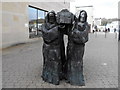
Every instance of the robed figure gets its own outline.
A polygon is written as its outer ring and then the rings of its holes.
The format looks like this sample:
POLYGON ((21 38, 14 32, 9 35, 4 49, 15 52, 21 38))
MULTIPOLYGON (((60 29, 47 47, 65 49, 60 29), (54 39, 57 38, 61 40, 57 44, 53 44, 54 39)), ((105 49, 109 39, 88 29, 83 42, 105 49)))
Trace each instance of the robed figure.
POLYGON ((88 26, 87 19, 87 15, 86 11, 82 10, 79 15, 78 20, 78 21, 73 23, 73 27, 69 33, 68 34, 68 38, 67 53, 67 79, 69 83, 73 85, 77 85, 84 86, 85 84, 83 72, 83 57, 85 48, 85 44, 88 40, 89 24, 88 26))
POLYGON ((48 13, 45 19, 45 23, 42 26, 42 35, 44 43, 43 44, 43 68, 42 77, 44 81, 57 85, 59 84, 60 79, 62 75, 62 71, 60 70, 62 70, 61 66, 62 68, 61 64, 62 66, 61 61, 61 50, 60 52, 61 46, 60 48, 61 40, 60 31, 58 30, 58 26, 56 22, 56 15, 54 11, 52 11, 48 13))

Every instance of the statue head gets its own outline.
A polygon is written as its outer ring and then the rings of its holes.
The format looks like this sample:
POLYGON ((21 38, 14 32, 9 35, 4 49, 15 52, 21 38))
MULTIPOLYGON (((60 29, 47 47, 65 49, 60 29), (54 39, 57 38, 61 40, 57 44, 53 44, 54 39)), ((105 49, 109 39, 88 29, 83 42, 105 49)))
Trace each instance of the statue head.
POLYGON ((48 13, 47 16, 47 22, 48 22, 52 24, 56 22, 56 15, 54 11, 52 11, 48 13))
POLYGON ((84 10, 82 10, 82 12, 81 10, 78 18, 78 21, 83 23, 87 21, 87 12, 84 10))

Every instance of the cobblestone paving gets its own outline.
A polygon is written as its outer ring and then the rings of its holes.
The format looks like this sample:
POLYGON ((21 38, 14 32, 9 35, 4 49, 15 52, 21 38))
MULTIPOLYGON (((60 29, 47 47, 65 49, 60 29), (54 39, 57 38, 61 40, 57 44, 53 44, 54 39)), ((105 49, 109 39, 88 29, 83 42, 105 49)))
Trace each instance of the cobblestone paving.
MULTIPOLYGON (((108 33, 106 38, 105 39, 103 32, 102 34, 98 33, 99 34, 90 34, 89 37, 90 37, 88 42, 86 43, 86 47, 84 57, 84 73, 86 86, 81 87, 79 86, 73 86, 65 82, 64 80, 60 82, 60 85, 53 85, 45 82, 41 80, 42 66, 42 61, 43 63, 42 54, 42 40, 41 38, 33 43, 29 43, 12 47, 10 48, 4 49, 2 55, 2 84, 3 88, 117 88, 118 86, 118 42, 116 38, 115 40, 115 35, 113 34, 108 33)), ((67 39, 65 36, 65 44, 67 43, 67 39)))

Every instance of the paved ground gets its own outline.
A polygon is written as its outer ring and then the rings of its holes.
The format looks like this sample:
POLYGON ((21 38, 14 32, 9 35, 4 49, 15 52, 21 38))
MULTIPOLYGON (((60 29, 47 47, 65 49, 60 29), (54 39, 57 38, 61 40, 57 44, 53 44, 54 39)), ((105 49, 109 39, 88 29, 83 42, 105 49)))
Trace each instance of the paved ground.
MULTIPOLYGON (((30 43, 16 46, 9 48, 3 50, 2 59, 2 77, 3 79, 2 84, 3 88, 47 88, 45 87, 52 88, 117 88, 118 86, 118 42, 116 38, 115 40, 115 35, 113 34, 108 33, 106 38, 105 39, 103 32, 102 34, 98 33, 99 34, 90 34, 89 42, 86 43, 86 48, 84 56, 84 74, 85 78, 86 86, 82 87, 78 86, 73 86, 69 84, 64 81, 61 81, 59 86, 58 84, 57 86, 44 82, 41 78, 42 66, 43 59, 42 61, 42 40, 41 38, 37 41, 33 43, 30 43)), ((67 44, 67 40, 65 37, 65 41, 67 44)))

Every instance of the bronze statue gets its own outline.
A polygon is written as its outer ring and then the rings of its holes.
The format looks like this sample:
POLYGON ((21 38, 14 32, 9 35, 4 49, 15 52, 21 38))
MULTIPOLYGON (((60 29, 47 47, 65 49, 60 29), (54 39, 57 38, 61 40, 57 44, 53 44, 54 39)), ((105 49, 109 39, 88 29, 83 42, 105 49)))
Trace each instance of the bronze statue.
POLYGON ((44 43, 43 44, 43 57, 44 61, 43 64, 43 68, 42 77, 44 81, 57 85, 59 84, 60 80, 65 79, 71 84, 76 85, 84 86, 85 85, 83 73, 83 59, 85 44, 88 40, 88 33, 90 28, 87 22, 87 15, 86 11, 82 10, 79 15, 78 20, 75 15, 70 12, 66 9, 64 9, 59 12, 58 11, 57 16, 54 11, 49 12, 46 17, 45 19, 45 23, 42 26, 42 35, 44 43), (64 36, 64 34, 68 35, 67 54, 68 55, 65 55, 64 36))
POLYGON ((87 15, 86 11, 82 10, 79 15, 78 20, 79 21, 75 22, 74 23, 72 30, 69 32, 68 37, 67 55, 67 64, 68 68, 67 66, 68 72, 67 70, 68 75, 67 76, 68 81, 70 84, 83 86, 85 85, 83 73, 83 60, 84 50, 85 44, 88 40, 88 36, 89 28, 87 21, 87 15))
POLYGON ((66 79, 67 71, 67 62, 65 54, 64 38, 64 34, 68 35, 69 30, 71 30, 72 26, 72 22, 74 21, 75 17, 75 15, 74 15, 66 9, 62 9, 61 11, 57 13, 57 24, 59 25, 59 29, 61 38, 61 54, 62 60, 61 58, 62 64, 62 79, 66 79))
POLYGON ((47 20, 44 22, 46 23, 42 25, 42 35, 44 43, 43 44, 43 60, 44 58, 43 68, 42 77, 44 81, 54 84, 58 85, 60 80, 61 72, 61 54, 60 47, 61 49, 60 44, 61 44, 60 40, 61 36, 60 35, 60 31, 58 30, 58 26, 56 22, 56 15, 54 11, 52 11, 48 13, 45 20, 47 20))

